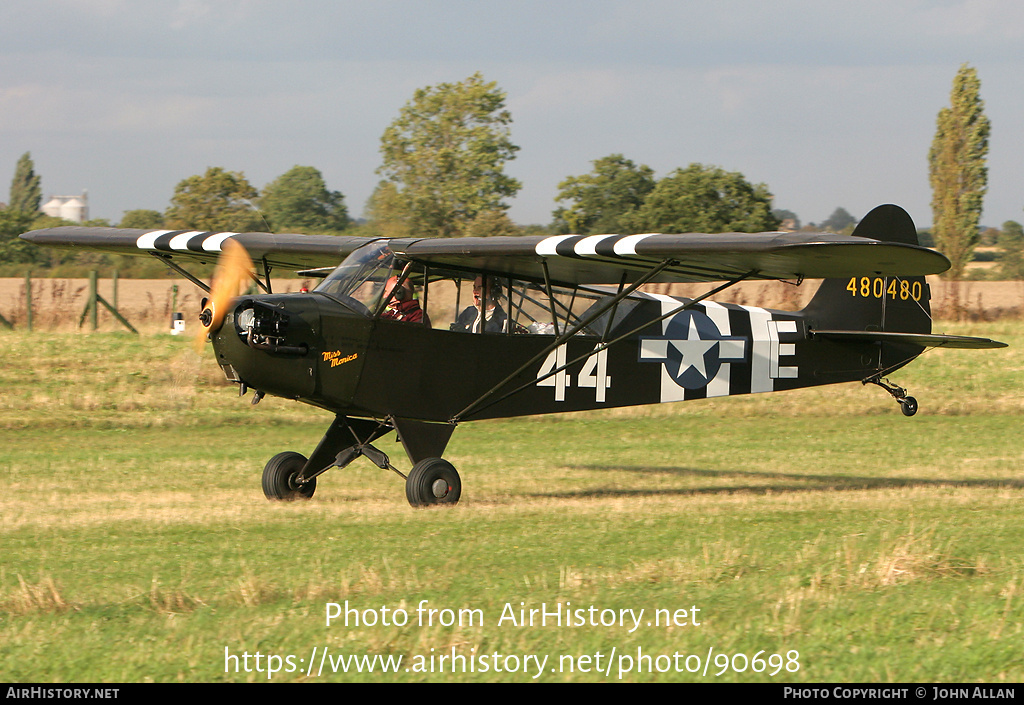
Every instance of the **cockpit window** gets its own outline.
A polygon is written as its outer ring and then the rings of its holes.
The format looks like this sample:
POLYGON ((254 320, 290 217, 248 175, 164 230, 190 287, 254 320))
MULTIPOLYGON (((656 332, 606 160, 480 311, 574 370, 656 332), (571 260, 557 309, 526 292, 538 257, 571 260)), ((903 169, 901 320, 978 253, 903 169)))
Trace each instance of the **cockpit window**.
POLYGON ((379 305, 384 294, 385 283, 392 274, 395 264, 395 257, 388 247, 386 241, 381 240, 370 243, 354 251, 326 278, 316 287, 314 291, 328 295, 360 313, 371 315, 379 305))
POLYGON ((577 330, 577 335, 600 337, 614 331, 638 302, 632 299, 623 300, 609 311, 603 307, 614 295, 615 289, 552 286, 550 290, 542 284, 515 279, 505 276, 450 272, 430 269, 428 308, 433 327, 457 332, 517 335, 557 335, 585 324, 577 330), (485 283, 490 291, 485 315, 481 316, 480 311, 483 307, 485 283), (614 311, 614 319, 609 326, 608 320, 614 311))
MULTIPOLYGON (((613 297, 614 289, 605 290, 597 287, 546 287, 541 283, 519 280, 503 275, 450 271, 397 261, 386 240, 376 240, 356 249, 313 290, 330 297, 356 312, 368 316, 380 313, 383 317, 398 320, 414 320, 389 314, 384 309, 384 299, 388 294, 388 279, 405 273, 405 287, 413 300, 404 305, 423 311, 421 320, 424 326, 459 332, 516 335, 557 335, 576 328, 576 335, 603 337, 617 329, 639 301, 628 297, 610 310, 605 310, 605 304, 613 297)), ((394 304, 393 294, 389 299, 394 304)))

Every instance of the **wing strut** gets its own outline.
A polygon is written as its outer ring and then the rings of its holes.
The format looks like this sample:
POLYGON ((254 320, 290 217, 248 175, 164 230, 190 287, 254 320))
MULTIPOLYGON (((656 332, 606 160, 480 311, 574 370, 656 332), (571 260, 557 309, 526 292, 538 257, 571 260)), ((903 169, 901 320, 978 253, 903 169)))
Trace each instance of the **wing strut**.
MULTIPOLYGON (((158 259, 167 266, 178 274, 185 278, 207 293, 211 293, 211 287, 207 284, 186 270, 171 259, 171 256, 162 254, 158 252, 150 252, 150 254, 158 259)), ((250 273, 250 276, 255 283, 267 293, 272 293, 271 288, 270 276, 271 268, 264 256, 262 263, 264 270, 266 282, 261 281, 259 277, 250 273)))
POLYGON ((157 252, 150 252, 153 256, 160 260, 170 268, 209 294, 211 292, 210 286, 205 283, 171 260, 169 256, 163 255, 157 252))
POLYGON ((270 276, 272 267, 268 262, 265 255, 262 260, 266 282, 264 284, 260 282, 258 278, 255 279, 256 283, 261 286, 267 294, 273 293, 271 286, 271 278, 270 276))
MULTIPOLYGON (((529 381, 475 409, 482 410, 502 401, 526 388, 549 378, 575 364, 597 354, 615 344, 638 333, 654 324, 658 323, 698 304, 702 301, 756 274, 756 269, 751 271, 709 291, 704 294, 677 307, 657 318, 647 322, 607 342, 601 342, 594 349, 563 364, 554 368, 545 375, 529 381)), ((453 418, 451 423, 457 423, 459 419, 507 382, 519 374, 522 369, 538 359, 539 355, 518 370, 453 418)), ((545 355, 572 336, 567 334, 543 351, 545 355)), ((603 313, 604 309, 597 316, 589 317, 575 329, 578 330, 603 313)), ((617 294, 611 305, 616 305, 626 296, 617 294)))
MULTIPOLYGON (((618 301, 612 308, 604 331, 602 335, 602 342, 606 341, 611 331, 616 313, 618 304, 618 301)), ((627 271, 623 271, 622 277, 621 277, 617 291, 617 295, 624 288, 627 275, 627 271)))
MULTIPOLYGON (((545 289, 548 297, 553 326, 556 338, 559 336, 558 317, 552 288, 546 259, 542 259, 541 264, 544 277, 545 289)), ((525 297, 525 288, 524 295, 525 297)))

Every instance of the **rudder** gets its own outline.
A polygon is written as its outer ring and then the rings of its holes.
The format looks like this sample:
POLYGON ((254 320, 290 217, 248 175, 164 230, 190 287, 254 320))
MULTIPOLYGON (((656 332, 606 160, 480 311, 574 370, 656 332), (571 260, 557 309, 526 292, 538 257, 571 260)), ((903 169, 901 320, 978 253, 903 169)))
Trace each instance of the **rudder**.
MULTIPOLYGON (((860 276, 847 279, 825 279, 803 312, 813 329, 830 329, 854 331, 881 331, 907 333, 931 333, 930 290, 924 277, 900 277, 860 276)), ((853 235, 880 241, 919 245, 915 224, 907 212, 897 205, 881 205, 869 212, 854 230, 853 235)))

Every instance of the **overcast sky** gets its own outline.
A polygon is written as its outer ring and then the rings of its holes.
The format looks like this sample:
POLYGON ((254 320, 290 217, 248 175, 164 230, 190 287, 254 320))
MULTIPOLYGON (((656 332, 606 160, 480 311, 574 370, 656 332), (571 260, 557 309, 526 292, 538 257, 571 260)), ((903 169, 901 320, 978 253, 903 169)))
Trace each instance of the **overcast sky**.
POLYGON ((518 223, 550 223, 558 183, 567 176, 587 173, 593 160, 615 152, 652 167, 659 177, 694 162, 716 165, 770 186, 776 207, 795 211, 804 223, 824 220, 840 205, 859 218, 876 204, 902 204, 922 227, 931 222, 927 158, 938 110, 948 104, 953 76, 965 61, 977 69, 992 131, 984 224, 1024 219, 1024 3, 1019 0, 818 0, 790 1, 574 0, 264 1, 258 0, 4 0, 0 16, 0 201, 19 155, 30 150, 45 195, 88 192, 92 216, 117 222, 126 209, 165 209, 178 181, 214 165, 242 172, 259 188, 297 164, 317 167, 357 217, 378 180, 380 136, 417 87, 462 80, 478 70, 504 90, 513 119, 512 140, 522 148, 506 170, 524 184, 509 212, 518 223))

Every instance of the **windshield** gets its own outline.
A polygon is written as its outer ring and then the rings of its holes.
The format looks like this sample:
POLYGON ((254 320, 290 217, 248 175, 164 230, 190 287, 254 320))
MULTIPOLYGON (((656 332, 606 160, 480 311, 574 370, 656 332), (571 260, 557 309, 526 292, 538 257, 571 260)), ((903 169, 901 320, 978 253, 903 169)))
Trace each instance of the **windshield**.
POLYGON ((370 315, 380 303, 385 283, 392 272, 394 265, 394 256, 384 240, 370 243, 353 251, 314 291, 326 294, 361 313, 370 315))

